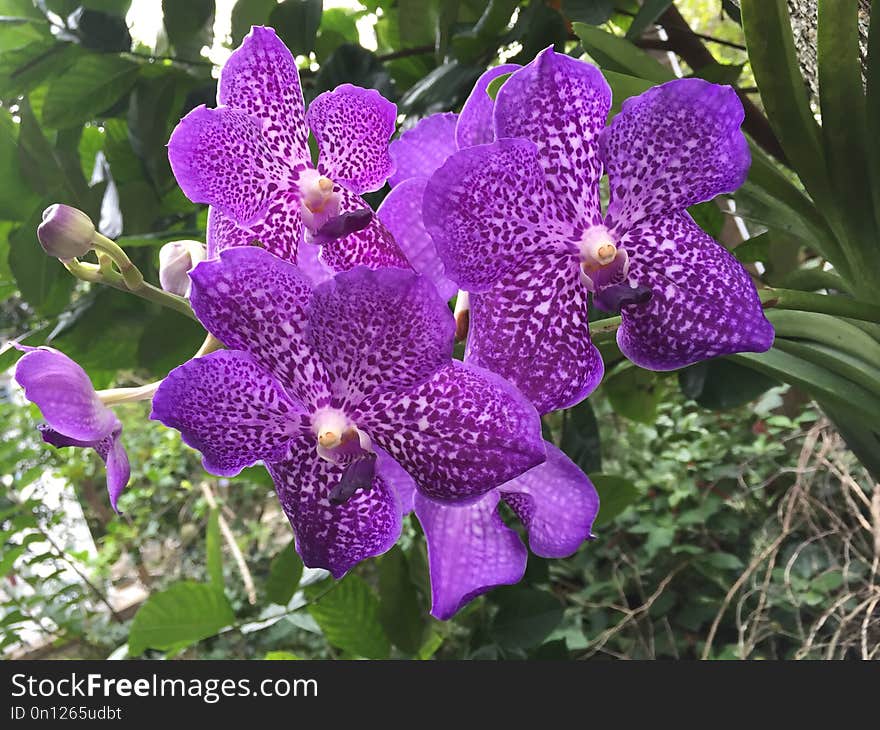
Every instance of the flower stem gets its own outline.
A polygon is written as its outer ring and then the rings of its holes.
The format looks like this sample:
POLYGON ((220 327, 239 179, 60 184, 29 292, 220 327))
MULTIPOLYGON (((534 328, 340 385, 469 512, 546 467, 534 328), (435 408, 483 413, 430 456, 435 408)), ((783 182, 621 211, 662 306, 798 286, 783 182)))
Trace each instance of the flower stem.
POLYGON ((765 310, 772 308, 808 311, 845 317, 870 322, 880 322, 880 306, 869 302, 844 296, 829 295, 785 289, 768 288, 758 291, 765 310))

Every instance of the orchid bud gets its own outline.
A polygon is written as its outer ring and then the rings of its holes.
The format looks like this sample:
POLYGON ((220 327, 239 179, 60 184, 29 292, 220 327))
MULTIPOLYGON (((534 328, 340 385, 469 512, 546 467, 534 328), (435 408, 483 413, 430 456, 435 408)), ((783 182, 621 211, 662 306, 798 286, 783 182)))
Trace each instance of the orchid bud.
POLYGON ((41 245, 48 255, 64 260, 69 260, 86 255, 93 247, 92 241, 95 234, 95 227, 91 219, 81 210, 62 204, 55 204, 50 206, 43 212, 42 221, 37 230, 37 235, 41 245))
POLYGON ((195 241, 184 240, 166 243, 160 250, 159 257, 159 278, 163 290, 183 297, 188 296, 191 284, 188 273, 194 266, 206 258, 206 250, 205 245, 195 241))

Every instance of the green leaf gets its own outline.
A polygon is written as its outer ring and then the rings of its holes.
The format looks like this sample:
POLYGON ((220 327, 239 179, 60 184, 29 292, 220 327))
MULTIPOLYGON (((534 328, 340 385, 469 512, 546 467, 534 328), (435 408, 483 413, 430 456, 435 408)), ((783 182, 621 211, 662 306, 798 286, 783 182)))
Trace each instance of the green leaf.
POLYGON ((205 330, 199 323, 171 309, 163 308, 147 322, 137 342, 137 362, 156 376, 164 377, 170 370, 187 361, 199 347, 205 338, 205 330))
POLYGON ((742 0, 741 6, 744 32, 750 61, 768 118, 790 162, 820 209, 824 206, 833 206, 827 176, 826 159, 819 135, 819 129, 810 107, 804 81, 801 75, 788 12, 785 0, 742 0))
POLYGON ((29 189, 20 168, 18 150, 18 138, 19 126, 13 122, 9 115, 5 111, 0 113, 0 179, 4 180, 0 188, 0 219, 9 220, 21 220, 31 213, 39 202, 38 196, 29 189))
POLYGON ((499 610, 494 619, 491 631, 493 637, 500 646, 507 649, 530 649, 541 645, 544 641, 560 623, 563 617, 563 607, 557 598, 549 592, 519 587, 506 587, 495 591, 492 596, 492 601, 500 606, 499 610))
POLYGON ((549 46, 553 46, 557 52, 562 52, 568 36, 568 31, 565 20, 557 9, 541 0, 532 0, 525 10, 521 10, 516 24, 511 32, 512 39, 518 41, 523 47, 517 55, 510 59, 510 63, 518 63, 525 64, 531 62, 538 53, 549 46))
POLYGON ((827 401, 832 407, 845 409, 863 424, 876 424, 876 415, 880 410, 880 398, 849 380, 796 356, 772 348, 764 353, 742 353, 730 356, 730 359, 786 382, 800 386, 820 401, 827 401))
POLYGON ((332 8, 324 11, 315 44, 315 53, 318 61, 321 65, 331 56, 336 49, 345 44, 358 44, 359 34, 356 24, 356 18, 343 8, 332 8))
POLYGON ((289 544, 272 559, 266 584, 266 597, 270 602, 281 605, 288 605, 299 585, 304 568, 302 560, 295 550, 295 541, 291 540, 289 544))
POLYGON ((766 311, 767 318, 774 326, 777 336, 792 338, 801 338, 824 344, 862 359, 867 364, 875 365, 880 362, 880 343, 853 325, 829 314, 794 310, 783 310, 772 308, 766 311))
POLYGON ((165 30, 169 40, 176 49, 179 55, 189 58, 197 58, 203 46, 210 45, 213 38, 213 26, 215 10, 215 0, 162 0, 163 19, 165 30))
POLYGON ((593 526, 595 529, 609 524, 631 504, 635 501, 639 494, 638 490, 630 480, 620 476, 600 474, 593 474, 589 476, 599 496, 600 504, 599 512, 593 526))
POLYGON ((233 8, 231 16, 231 34, 233 46, 238 47, 253 25, 266 25, 271 13, 277 5, 277 0, 238 0, 233 8))
POLYGON ((496 77, 489 83, 486 89, 486 93, 493 101, 496 100, 498 94, 501 88, 506 81, 510 77, 511 73, 507 73, 496 77))
POLYGON ((397 18, 400 44, 402 48, 419 46, 434 43, 438 19, 440 2, 436 0, 397 0, 397 18))
POLYGON ((630 39, 636 39, 641 36, 643 32, 653 25, 672 3, 672 0, 644 0, 639 10, 633 20, 627 32, 626 37, 630 39))
POLYGON ((42 121, 46 126, 57 129, 81 124, 95 118, 114 104, 131 89, 135 82, 140 68, 138 64, 118 56, 90 54, 79 59, 72 68, 50 83, 42 112, 42 121))
MULTIPOLYGON (((308 607, 308 611, 318 624, 330 644, 348 653, 371 659, 387 659, 390 652, 389 640, 383 629, 379 620, 379 604, 377 598, 364 580, 355 574, 349 574, 319 600, 308 607)), ((315 587, 312 591, 316 592, 322 589, 315 587)))
POLYGON ((640 94, 655 86, 654 82, 639 78, 638 77, 603 69, 603 75, 608 83, 612 90, 612 106, 609 112, 609 122, 620 110, 624 101, 629 98, 640 94))
POLYGON ((337 48, 319 70, 315 80, 315 93, 333 89, 343 83, 349 83, 367 88, 374 88, 387 98, 396 97, 391 78, 383 65, 374 54, 358 45, 346 44, 337 48))
POLYGON ((735 246, 731 251, 737 260, 743 263, 765 262, 769 259, 770 253, 769 249, 771 241, 771 237, 768 232, 764 232, 745 241, 735 246))
POLYGON ((206 532, 206 554, 207 572, 211 586, 222 593, 224 586, 223 566, 219 520, 219 509, 210 509, 206 532))
POLYGON ((132 623, 128 641, 129 651, 135 657, 149 648, 161 650, 179 649, 216 634, 234 621, 235 617, 231 606, 226 597, 211 586, 188 581, 181 581, 160 592, 151 594, 135 615, 132 623))
POLYGON ((875 292, 880 280, 880 248, 876 244, 877 232, 867 165, 867 125, 865 96, 863 90, 859 29, 859 9, 855 3, 843 6, 835 0, 819 0, 817 41, 818 65, 822 134, 832 187, 843 226, 849 234, 843 243, 845 251, 854 265, 853 278, 864 292, 875 292))
POLYGON ((725 359, 715 359, 695 364, 679 371, 678 377, 681 390, 685 396, 694 400, 703 407, 714 410, 725 410, 738 407, 757 398, 769 389, 779 384, 775 379, 725 359))
POLYGON ((604 23, 611 17, 615 8, 615 0, 562 0, 562 13, 569 21, 597 25, 604 23))
POLYGON ((400 109, 406 113, 427 114, 459 106, 466 99, 476 80, 483 73, 481 68, 456 62, 449 62, 438 67, 411 87, 400 100, 400 109))
POLYGON ((674 72, 625 39, 599 29, 580 23, 573 23, 573 30, 580 39, 585 49, 602 67, 615 71, 658 83, 663 83, 675 78, 674 72))
POLYGON ((599 429, 594 410, 588 401, 584 401, 576 406, 563 412, 563 423, 560 449, 587 474, 601 469, 601 454, 599 429))
POLYGON ((642 369, 627 363, 623 368, 609 377, 603 384, 604 390, 614 410, 629 419, 644 423, 652 423, 655 418, 658 405, 662 397, 662 390, 659 386, 656 373, 642 369))
POLYGON ((405 555, 399 546, 395 546, 379 559, 379 619, 387 635, 395 646, 408 655, 416 655, 421 647, 425 627, 418 595, 414 584, 410 578, 408 562, 405 555))
POLYGON ((270 14, 269 23, 275 30, 294 55, 308 55, 314 48, 316 35, 321 22, 322 10, 322 0, 284 0, 270 14))
POLYGON ((47 255, 41 247, 36 235, 36 229, 40 219, 40 214, 36 209, 27 221, 9 235, 9 245, 8 264, 23 298, 30 304, 45 314, 58 314, 68 302, 73 285, 74 279, 64 268, 58 260, 47 255))
POLYGON ((694 77, 703 79, 712 83, 729 85, 734 86, 738 81, 746 64, 725 64, 714 62, 702 67, 692 74, 694 77))

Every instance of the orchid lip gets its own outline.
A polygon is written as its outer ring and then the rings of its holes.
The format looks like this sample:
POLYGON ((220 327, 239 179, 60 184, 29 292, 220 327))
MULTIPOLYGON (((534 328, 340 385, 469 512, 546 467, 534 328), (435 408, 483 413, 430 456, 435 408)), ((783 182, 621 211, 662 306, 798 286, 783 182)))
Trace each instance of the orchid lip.
POLYGON ((373 453, 372 440, 367 433, 361 430, 340 410, 328 407, 317 410, 312 418, 312 428, 317 440, 316 450, 319 457, 329 462, 336 463, 343 459, 366 452, 373 453))

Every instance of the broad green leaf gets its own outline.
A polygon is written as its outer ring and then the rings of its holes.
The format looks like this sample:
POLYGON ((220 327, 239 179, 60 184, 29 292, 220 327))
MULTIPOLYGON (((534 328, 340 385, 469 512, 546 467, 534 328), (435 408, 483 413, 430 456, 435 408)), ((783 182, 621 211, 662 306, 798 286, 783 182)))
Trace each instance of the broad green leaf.
POLYGON ((700 228, 709 235, 714 238, 719 238, 724 225, 727 219, 716 201, 711 200, 701 203, 699 203, 688 208, 688 212, 700 228))
POLYGON ((356 18, 343 8, 333 8, 324 11, 315 44, 315 53, 318 61, 321 65, 331 56, 336 49, 345 44, 358 44, 359 34, 356 24, 356 18))
POLYGON ((47 40, 27 44, 19 48, 0 53, 0 98, 12 98, 20 94, 27 94, 38 87, 47 79, 67 70, 79 58, 86 54, 80 45, 72 43, 60 43, 55 40, 47 40))
POLYGON ((455 34, 452 39, 452 44, 455 57, 463 63, 473 63, 490 53, 497 48, 501 41, 501 37, 508 25, 514 11, 519 4, 518 0, 491 0, 486 5, 483 13, 473 27, 455 34))
POLYGON ((787 157, 812 197, 825 212, 827 205, 833 211, 833 201, 830 191, 824 151, 820 142, 819 129, 810 107, 795 48, 789 16, 785 0, 742 0, 741 6, 744 31, 751 64, 768 118, 785 151, 787 157))
POLYGON ((584 23, 591 25, 599 25, 606 22, 611 16, 615 8, 615 0, 562 0, 562 14, 570 21, 584 23))
POLYGON ((137 360, 140 366, 145 368, 158 377, 164 377, 169 371, 191 358, 204 340, 206 334, 204 328, 197 322, 171 309, 162 308, 147 322, 137 343, 137 360))
POLYGON ((580 39, 587 53, 597 61, 602 67, 657 83, 663 83, 675 78, 674 72, 624 38, 619 37, 605 31, 580 23, 573 23, 573 30, 580 39))
POLYGON ((189 58, 197 58, 203 46, 210 45, 213 38, 213 25, 215 10, 215 0, 162 0, 162 6, 164 27, 169 40, 175 47, 179 55, 189 58))
POLYGON ((179 649, 214 635, 234 621, 235 617, 231 606, 225 596, 212 586, 188 581, 181 581, 160 592, 151 594, 135 615, 132 623, 128 641, 129 651, 135 657, 149 648, 161 650, 179 649))
POLYGON ((745 64, 724 64, 715 62, 702 67, 695 72, 692 76, 714 83, 734 86, 736 84, 743 71, 745 64))
POLYGON ((420 651, 425 628, 419 598, 414 584, 410 578, 408 563, 405 555, 399 546, 395 546, 379 559, 379 619, 387 635, 395 646, 408 655, 415 655, 420 651))
POLYGON ((400 47, 405 48, 419 46, 434 43, 439 13, 440 0, 397 0, 397 17, 400 47))
POLYGON ((494 590, 491 598, 500 608, 493 621, 491 632, 493 637, 500 646, 507 649, 529 649, 539 646, 559 624, 563 617, 563 607, 557 598, 549 592, 516 586, 494 590))
POLYGON ((29 189, 20 168, 18 150, 18 137, 19 125, 14 124, 9 115, 5 111, 0 113, 0 178, 4 182, 0 187, 0 219, 9 220, 21 220, 29 216, 39 201, 38 196, 29 189))
MULTIPOLYGON (((388 657, 390 652, 389 640, 383 629, 379 620, 379 602, 366 582, 357 575, 349 574, 340 581, 338 585, 328 592, 316 602, 309 605, 308 611, 318 624, 330 644, 348 653, 371 659, 383 659, 388 657)), ((316 587, 313 591, 323 590, 316 587)))
POLYGON ((231 34, 233 46, 238 47, 253 25, 266 25, 270 15, 277 5, 277 0, 238 0, 233 8, 231 16, 231 34))
POLYGON ((639 496, 639 492, 631 481, 623 477, 613 475, 597 474, 591 474, 590 478, 599 496, 600 503, 599 512, 593 525, 594 529, 609 524, 639 496))
POLYGON ((500 90, 511 74, 507 73, 508 74, 503 74, 496 77, 490 82, 486 88, 487 95, 494 101, 497 97, 500 90))
POLYGON ((714 410, 724 410, 738 407, 757 398, 769 389, 779 384, 775 379, 725 359, 714 359, 690 366, 679 371, 678 378, 681 391, 685 396, 694 400, 703 407, 714 410))
POLYGON ((777 337, 774 345, 777 349, 797 356, 847 378, 880 396, 880 369, 875 365, 868 364, 862 359, 829 346, 807 341, 795 341, 777 337))
POLYGON ((878 229, 880 229, 880 12, 872 12, 870 20, 868 50, 865 72, 866 82, 866 92, 865 107, 867 127, 866 136, 866 155, 870 179, 873 209, 877 222, 878 229))
POLYGON ((272 559, 266 585, 266 596, 269 601, 281 605, 288 605, 299 585, 303 571, 303 563, 295 548, 295 541, 291 540, 287 546, 283 549, 272 559))
POLYGON ((316 35, 321 22, 322 10, 322 0, 284 0, 270 14, 269 23, 275 30, 294 55, 308 55, 314 48, 316 35))
POLYGON ((206 554, 207 572, 211 586, 222 593, 224 586, 222 551, 218 509, 210 509, 206 533, 206 554))
POLYGON ((457 62, 450 62, 438 67, 411 87, 400 100, 400 109, 406 113, 427 114, 459 106, 465 100, 477 78, 481 75, 482 69, 476 66, 464 65, 457 62))
POLYGON ((47 255, 40 245, 36 235, 36 230, 41 215, 35 210, 31 217, 9 235, 9 245, 8 264, 23 298, 43 314, 58 314, 67 303, 75 280, 64 268, 58 260, 47 255))
POLYGON ((343 83, 349 83, 367 88, 375 88, 388 99, 396 96, 391 79, 383 64, 378 59, 375 54, 355 44, 347 44, 338 47, 321 67, 315 79, 315 93, 330 90, 343 83))
POLYGON ((628 39, 635 39, 641 36, 666 10, 672 4, 672 0, 644 0, 640 8, 632 22, 626 34, 628 39))
POLYGON ((652 423, 656 417, 657 407, 663 395, 656 373, 626 363, 623 367, 608 376, 603 383, 603 389, 615 411, 629 419, 644 423, 652 423))
POLYGON ((587 474, 601 469, 601 454, 599 428, 592 405, 588 401, 584 401, 573 408, 563 411, 563 423, 560 447, 565 454, 587 474))
POLYGON ((522 47, 519 53, 509 60, 513 63, 527 64, 532 61, 536 55, 546 48, 552 45, 558 53, 564 51, 564 45, 568 37, 568 30, 565 20, 557 9, 541 0, 532 0, 525 9, 521 10, 516 23, 511 33, 512 38, 520 43, 522 47))
POLYGON ((833 405, 826 401, 820 399, 819 404, 834 423, 849 448, 869 471, 875 481, 880 482, 880 433, 877 429, 876 422, 871 426, 858 423, 859 419, 847 406, 838 404, 833 405))
POLYGON ((603 75, 608 83, 612 90, 612 106, 609 112, 609 122, 620 110, 624 101, 631 97, 639 95, 655 85, 654 82, 639 78, 638 77, 603 69, 603 75))
POLYGON ((117 56, 91 54, 83 57, 68 71, 50 83, 42 113, 42 121, 46 126, 57 129, 76 125, 93 119, 110 107, 132 88, 138 75, 139 65, 117 56))

